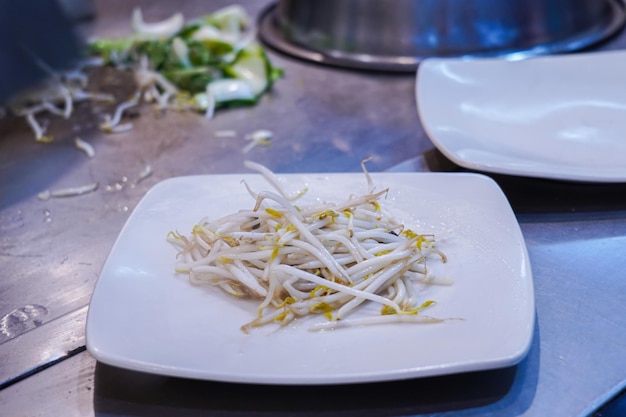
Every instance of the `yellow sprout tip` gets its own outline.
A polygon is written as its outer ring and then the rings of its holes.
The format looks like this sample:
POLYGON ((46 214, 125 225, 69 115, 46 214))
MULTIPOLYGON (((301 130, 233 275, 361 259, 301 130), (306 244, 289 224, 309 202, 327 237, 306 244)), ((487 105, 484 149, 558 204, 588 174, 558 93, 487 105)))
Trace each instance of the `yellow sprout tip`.
POLYGON ((54 141, 54 137, 52 136, 41 136, 36 139, 37 142, 46 143, 50 143, 54 141))
POLYGON ((266 208, 265 211, 270 215, 274 217, 282 217, 283 214, 279 211, 271 208, 266 208))

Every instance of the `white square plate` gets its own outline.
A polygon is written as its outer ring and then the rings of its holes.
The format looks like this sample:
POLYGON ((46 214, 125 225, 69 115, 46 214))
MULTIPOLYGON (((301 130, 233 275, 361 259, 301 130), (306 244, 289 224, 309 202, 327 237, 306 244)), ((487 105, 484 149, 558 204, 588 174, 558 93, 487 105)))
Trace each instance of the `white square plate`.
POLYGON ((460 166, 479 171, 532 177, 587 182, 626 182, 626 90, 623 86, 626 69, 626 51, 610 51, 540 57, 517 61, 492 58, 470 60, 455 58, 430 58, 421 63, 417 75, 416 92, 419 116, 430 139, 445 156, 460 166))
MULTIPOLYGON (((390 188, 389 194, 380 204, 412 229, 422 233, 434 233, 439 247, 448 257, 448 263, 430 261, 429 268, 439 275, 446 275, 456 281, 450 286, 431 286, 424 289, 424 296, 438 302, 427 310, 430 316, 461 319, 434 324, 386 324, 313 332, 307 329, 313 321, 326 319, 320 316, 298 319, 286 328, 265 326, 244 334, 239 327, 255 317, 257 303, 234 299, 215 288, 192 286, 184 275, 174 273, 176 250, 166 242, 166 236, 172 229, 187 235, 202 217, 217 218, 243 208, 253 208, 254 202, 241 183, 243 178, 257 191, 269 189, 261 175, 243 174, 179 177, 163 181, 148 192, 133 212, 111 251, 95 287, 89 310, 86 333, 88 351, 99 361, 119 367, 173 376, 233 382, 277 384, 320 384, 366 382, 411 378, 512 366, 523 358, 529 349, 534 325, 534 298, 532 276, 526 247, 517 221, 503 193, 493 180, 478 174, 412 173, 372 173, 376 189, 390 188)), ((341 201, 351 194, 368 192, 364 174, 288 174, 279 177, 287 183, 310 188, 298 205, 317 198, 328 201, 341 201)))

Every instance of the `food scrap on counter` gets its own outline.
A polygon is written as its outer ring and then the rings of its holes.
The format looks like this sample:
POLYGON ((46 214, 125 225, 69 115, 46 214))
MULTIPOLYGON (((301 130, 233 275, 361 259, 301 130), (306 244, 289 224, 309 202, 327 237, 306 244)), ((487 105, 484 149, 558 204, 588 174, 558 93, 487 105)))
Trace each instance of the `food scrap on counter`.
POLYGON ((147 23, 140 9, 135 9, 131 19, 132 35, 115 39, 95 39, 89 42, 88 47, 90 57, 67 73, 51 73, 47 82, 12 99, 2 111, 25 118, 38 142, 51 142, 54 138, 46 133, 47 125, 39 120, 40 114, 53 115, 69 119, 73 116, 75 103, 86 100, 109 103, 121 100, 112 115, 105 115, 99 129, 107 133, 125 132, 133 128, 132 122, 123 122, 125 111, 142 103, 151 103, 161 110, 195 111, 202 112, 210 119, 219 108, 256 104, 284 71, 272 65, 264 49, 256 40, 256 30, 252 27, 250 18, 242 6, 232 5, 210 14, 186 21, 180 12, 163 21, 147 23), (109 65, 120 71, 132 71, 137 92, 130 98, 115 97, 104 91, 89 91, 89 68, 109 65))

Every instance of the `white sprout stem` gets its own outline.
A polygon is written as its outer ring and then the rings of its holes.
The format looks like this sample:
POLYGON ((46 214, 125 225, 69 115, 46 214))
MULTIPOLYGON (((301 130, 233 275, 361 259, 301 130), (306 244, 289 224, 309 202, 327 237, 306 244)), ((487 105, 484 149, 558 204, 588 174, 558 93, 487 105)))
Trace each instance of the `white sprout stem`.
POLYGON ((249 143, 243 148, 242 149, 242 153, 247 153, 251 151, 253 149, 260 145, 270 145, 270 141, 268 139, 262 138, 260 139, 251 139, 249 143))
POLYGON ((119 125, 124 112, 128 109, 137 105, 139 101, 138 102, 139 97, 137 93, 129 100, 121 103, 117 106, 115 111, 113 117, 105 123, 111 129, 119 125))
POLYGON ((373 193, 374 192, 374 188, 372 179, 369 173, 366 168, 366 163, 373 159, 372 157, 367 158, 361 162, 362 171, 363 171, 366 177, 368 187, 368 191, 369 193, 373 193))
POLYGON ((227 268, 233 275, 237 279, 249 288, 256 294, 261 297, 265 297, 267 294, 267 290, 259 284, 257 280, 243 264, 239 260, 235 260, 233 265, 228 265, 227 268))
POLYGON ((89 67, 98 67, 102 66, 106 63, 105 62, 104 58, 95 56, 93 57, 89 57, 82 60, 78 63, 78 70, 80 70, 89 67))
POLYGON ((137 179, 136 184, 138 184, 147 178, 152 175, 153 171, 150 165, 145 165, 145 167, 140 171, 137 179))
POLYGON ((372 255, 363 250, 361 246, 357 244, 346 236, 340 233, 336 232, 331 232, 325 235, 319 237, 324 242, 337 242, 342 245, 347 249, 350 254, 352 259, 359 263, 363 262, 365 259, 373 257, 372 255))
POLYGON ((257 194, 256 200, 256 204, 253 210, 256 211, 260 209, 263 201, 267 199, 272 200, 280 204, 282 208, 286 210, 285 214, 289 213, 298 220, 302 220, 302 216, 288 200, 284 197, 273 192, 269 191, 262 191, 257 194))
POLYGON ((93 158, 95 155, 95 150, 93 146, 89 143, 79 138, 76 138, 74 142, 76 147, 78 149, 86 154, 88 158, 93 158))
POLYGON ((381 256, 372 257, 349 268, 348 267, 347 274, 354 275, 364 271, 368 271, 379 269, 384 266, 403 259, 407 259, 412 253, 411 249, 407 248, 400 248, 381 256))
POLYGON ((424 284, 432 285, 449 286, 454 284, 454 280, 452 278, 445 276, 440 276, 433 274, 426 274, 424 270, 424 272, 416 272, 408 271, 407 276, 411 279, 424 284))
POLYGON ((444 322, 444 319, 436 318, 421 314, 417 315, 413 314, 392 314, 390 315, 381 315, 366 317, 362 317, 316 323, 309 327, 309 331, 318 331, 369 325, 375 325, 397 323, 428 324, 439 323, 444 322))
POLYGON ((66 117, 66 111, 59 108, 52 103, 48 101, 42 101, 41 106, 50 112, 56 115, 66 117))
POLYGON ((130 122, 121 124, 115 126, 110 129, 109 133, 123 133, 132 130, 135 126, 130 122))
POLYGON ((154 72, 154 76, 157 84, 168 94, 171 96, 175 95, 175 94, 179 93, 179 89, 160 73, 156 72, 154 72))
POLYGON ((98 188, 99 184, 98 182, 88 184, 74 187, 63 188, 50 191, 51 190, 47 190, 38 194, 38 198, 42 200, 47 200, 51 198, 55 198, 68 197, 78 196, 89 193, 94 191, 98 188))
MULTIPOLYGON (((384 270, 380 271, 374 276, 367 280, 368 286, 362 290, 365 293, 375 293, 391 279, 398 278, 398 274, 406 267, 401 263, 397 263, 384 270)), ((351 311, 366 300, 364 297, 357 297, 341 307, 337 312, 336 319, 341 319, 351 311)), ((396 306, 393 307, 398 313, 403 309, 393 300, 389 300, 396 306)), ((388 305, 392 304, 385 304, 388 305)))
POLYGON ((205 117, 207 120, 211 120, 214 116, 215 111, 216 107, 216 103, 215 96, 213 92, 210 87, 208 83, 205 89, 207 100, 207 107, 205 111, 205 117))
POLYGON ((114 96, 110 94, 104 93, 97 93, 85 91, 81 89, 74 89, 72 92, 74 100, 77 101, 87 100, 100 101, 110 102, 114 101, 114 96))
MULTIPOLYGON (((352 279, 347 272, 333 257, 328 255, 328 252, 321 241, 303 225, 299 219, 289 213, 285 213, 285 215, 293 226, 300 232, 301 237, 316 249, 315 253, 316 253, 319 259, 327 262, 327 267, 340 278, 348 282, 352 283, 352 279)), ((298 243, 301 245, 305 243, 304 241, 298 243)))
POLYGON ((193 268, 190 270, 191 276, 192 274, 197 282, 209 282, 213 281, 217 278, 235 279, 234 278, 233 274, 228 270, 220 266, 204 265, 193 268))
POLYGON ((245 153, 260 145, 270 146, 273 135, 272 131, 261 129, 263 130, 258 130, 245 136, 245 139, 251 141, 248 145, 243 148, 242 152, 245 153))
POLYGON ((306 192, 306 188, 300 191, 293 195, 289 195, 284 188, 280 182, 279 177, 270 170, 264 166, 258 163, 248 160, 244 161, 244 166, 247 168, 257 172, 262 175, 265 180, 268 181, 281 196, 289 201, 293 201, 302 196, 306 192))
POLYGON ((45 132, 45 128, 42 127, 37 121, 33 112, 31 112, 25 115, 26 119, 29 125, 33 131, 37 140, 39 140, 44 137, 45 132))
POLYGON ((84 63, 79 63, 76 68, 65 72, 62 76, 65 81, 78 81, 78 84, 83 88, 87 86, 88 82, 88 76, 80 70, 84 67, 84 63))
POLYGON ((337 206, 335 210, 340 212, 348 209, 352 207, 367 203, 380 197, 388 192, 388 188, 379 192, 369 194, 357 197, 349 200, 344 203, 337 206))
POLYGON ((65 104, 64 112, 64 116, 67 120, 72 115, 73 109, 73 99, 72 95, 70 91, 66 86, 62 85, 61 86, 62 96, 63 96, 65 104))
POLYGON ((284 288, 284 283, 281 287, 281 279, 278 274, 274 274, 274 268, 280 264, 283 258, 282 256, 276 256, 276 258, 267 265, 262 276, 262 280, 269 283, 268 291, 264 300, 259 307, 259 312, 265 309, 274 299, 276 295, 280 292, 281 288, 284 288))
POLYGON ((299 277, 299 278, 313 282, 319 285, 327 287, 336 291, 356 297, 365 299, 389 306, 399 312, 401 309, 395 302, 378 295, 357 289, 353 287, 324 279, 305 271, 300 270, 291 266, 285 265, 279 265, 274 268, 276 272, 282 272, 288 275, 299 277))
POLYGON ((290 244, 295 247, 306 250, 309 254, 317 259, 325 267, 337 277, 347 282, 352 283, 352 280, 340 263, 331 255, 328 252, 324 247, 320 248, 308 242, 299 240, 296 240, 290 244))

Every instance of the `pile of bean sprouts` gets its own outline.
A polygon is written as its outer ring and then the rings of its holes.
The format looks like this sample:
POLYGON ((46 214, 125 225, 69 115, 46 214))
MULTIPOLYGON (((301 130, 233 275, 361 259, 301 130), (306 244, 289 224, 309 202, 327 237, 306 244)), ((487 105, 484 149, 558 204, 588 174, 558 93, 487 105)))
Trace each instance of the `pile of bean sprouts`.
POLYGON ((232 296, 259 300, 258 317, 241 327, 244 333, 255 327, 275 322, 284 327, 298 317, 323 314, 327 319, 312 325, 311 330, 322 330, 348 326, 398 322, 430 323, 442 320, 418 313, 433 304, 433 300, 420 300, 417 283, 437 283, 427 270, 426 259, 433 256, 445 263, 447 257, 435 247, 434 235, 418 234, 397 221, 382 208, 381 201, 389 190, 374 191, 370 176, 363 166, 370 187, 366 194, 349 196, 345 201, 321 203, 300 208, 293 203, 304 191, 290 197, 270 170, 259 164, 246 161, 246 166, 261 173, 277 190, 255 192, 246 184, 246 188, 256 203, 252 207, 212 220, 205 219, 195 225, 188 237, 171 231, 167 239, 178 248, 176 272, 188 274, 191 284, 216 286, 232 296), (366 304, 378 305, 376 314, 352 314, 366 304))

